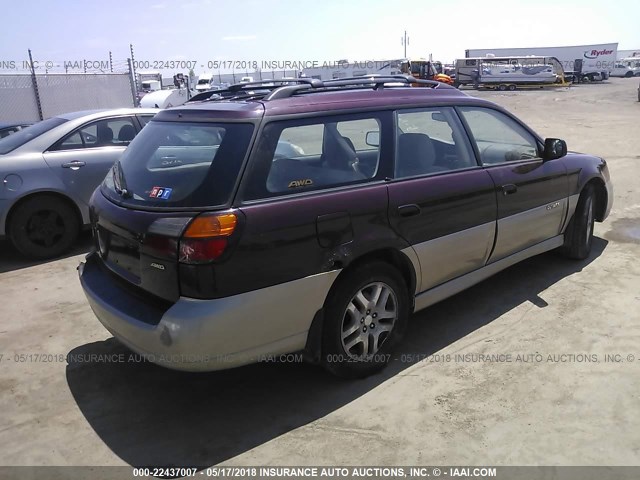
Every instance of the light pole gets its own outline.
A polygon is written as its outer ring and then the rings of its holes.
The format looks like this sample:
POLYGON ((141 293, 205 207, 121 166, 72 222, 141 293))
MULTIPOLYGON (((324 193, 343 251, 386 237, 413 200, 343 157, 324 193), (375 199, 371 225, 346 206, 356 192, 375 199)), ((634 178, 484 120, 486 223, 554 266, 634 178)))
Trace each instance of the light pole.
POLYGON ((406 60, 407 56, 407 46, 409 43, 409 38, 407 35, 406 29, 404 32, 404 36, 401 39, 401 45, 405 46, 404 47, 404 57, 406 60))

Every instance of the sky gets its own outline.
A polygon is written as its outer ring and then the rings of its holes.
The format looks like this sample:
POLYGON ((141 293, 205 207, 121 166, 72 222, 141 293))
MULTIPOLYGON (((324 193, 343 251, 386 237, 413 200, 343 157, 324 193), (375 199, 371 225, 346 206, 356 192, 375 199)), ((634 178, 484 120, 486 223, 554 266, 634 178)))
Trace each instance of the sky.
POLYGON ((406 29, 409 38, 408 57, 429 57, 447 62, 464 56, 465 49, 484 48, 575 45, 619 42, 619 50, 640 49, 640 2, 636 0, 609 1, 595 0, 553 0, 484 2, 476 0, 447 0, 438 2, 423 0, 323 0, 319 2, 300 0, 181 0, 148 0, 143 3, 130 0, 112 0, 105 2, 66 0, 28 0, 11 3, 11 7, 2 9, 3 24, 0 33, 0 69, 10 67, 6 62, 15 61, 19 65, 28 58, 27 49, 32 50, 34 60, 47 61, 106 60, 111 50, 115 63, 123 64, 129 56, 129 45, 133 43, 135 60, 147 62, 187 60, 196 62, 196 75, 211 70, 206 67, 216 60, 261 62, 266 60, 331 62, 343 59, 361 62, 375 60, 402 58, 405 54, 401 39, 406 29))

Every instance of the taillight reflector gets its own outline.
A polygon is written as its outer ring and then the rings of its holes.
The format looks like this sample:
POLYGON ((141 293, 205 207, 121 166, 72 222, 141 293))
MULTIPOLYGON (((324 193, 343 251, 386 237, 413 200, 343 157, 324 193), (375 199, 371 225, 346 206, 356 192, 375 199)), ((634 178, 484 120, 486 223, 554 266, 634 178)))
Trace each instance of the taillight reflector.
POLYGON ((237 223, 237 218, 235 214, 222 214, 218 215, 202 215, 195 218, 189 225, 182 236, 179 246, 179 261, 182 263, 192 264, 207 263, 215 260, 223 254, 228 244, 227 239, 235 230, 237 223))
POLYGON ((235 229, 237 222, 237 218, 235 214, 225 214, 221 215, 202 215, 194 219, 189 225, 182 238, 208 238, 216 236, 230 236, 235 229))

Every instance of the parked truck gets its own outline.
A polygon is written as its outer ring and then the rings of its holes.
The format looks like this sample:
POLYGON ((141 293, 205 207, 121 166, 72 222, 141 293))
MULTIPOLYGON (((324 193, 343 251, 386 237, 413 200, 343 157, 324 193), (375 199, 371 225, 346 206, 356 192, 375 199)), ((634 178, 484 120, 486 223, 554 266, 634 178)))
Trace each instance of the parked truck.
POLYGON ((565 73, 565 77, 580 82, 596 81, 607 79, 616 62, 618 43, 570 46, 548 47, 513 48, 471 49, 465 50, 465 57, 470 58, 491 55, 498 57, 519 56, 534 56, 554 57, 558 59, 565 73))
POLYGON ((211 89, 213 78, 213 74, 209 73, 202 73, 198 78, 198 80, 195 86, 196 91, 201 92, 207 91, 211 89))
MULTIPOLYGON (((411 75, 418 79, 434 80, 451 85, 454 83, 451 77, 443 73, 442 63, 424 59, 404 59, 401 64, 401 71, 402 73, 411 75)), ((417 83, 413 85, 415 86, 422 85, 417 83)))

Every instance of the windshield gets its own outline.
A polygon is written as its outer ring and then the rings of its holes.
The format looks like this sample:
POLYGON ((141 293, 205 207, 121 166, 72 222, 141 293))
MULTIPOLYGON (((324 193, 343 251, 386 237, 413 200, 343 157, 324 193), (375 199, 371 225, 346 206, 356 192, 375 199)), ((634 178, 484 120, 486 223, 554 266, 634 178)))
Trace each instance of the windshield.
POLYGON ((101 189, 106 196, 120 203, 143 206, 190 207, 219 206, 228 202, 247 151, 253 130, 253 124, 235 124, 168 122, 151 121, 132 142, 121 158, 107 175, 101 189))
POLYGON ((0 155, 9 153, 17 148, 22 146, 33 139, 54 128, 68 121, 67 119, 57 117, 53 117, 35 124, 27 129, 21 130, 11 135, 0 140, 0 155))

